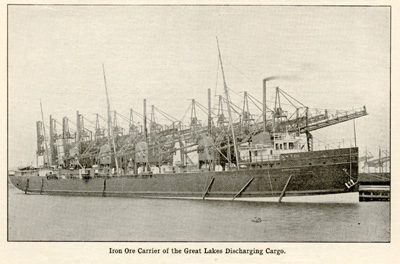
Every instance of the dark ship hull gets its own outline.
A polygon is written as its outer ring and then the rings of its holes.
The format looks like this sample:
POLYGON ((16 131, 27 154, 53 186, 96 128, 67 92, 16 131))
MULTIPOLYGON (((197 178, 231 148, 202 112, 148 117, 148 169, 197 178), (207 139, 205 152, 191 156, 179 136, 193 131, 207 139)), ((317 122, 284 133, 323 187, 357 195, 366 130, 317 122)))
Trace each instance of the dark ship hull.
POLYGON ((208 199, 257 201, 318 202, 358 202, 357 188, 358 168, 358 148, 345 148, 341 149, 282 154, 280 160, 269 162, 247 164, 246 169, 216 172, 169 173, 163 174, 144 174, 109 177, 110 176, 98 176, 83 178, 76 178, 76 172, 65 173, 61 171, 54 171, 54 177, 9 175, 9 177, 14 186, 27 193, 66 195, 135 197, 140 198, 208 199))
POLYGON ((294 105, 280 88, 276 86, 275 106, 267 120, 266 90, 268 78, 263 79, 262 109, 262 122, 249 112, 248 93, 244 93, 242 113, 233 114, 220 51, 219 62, 223 78, 225 99, 227 111, 223 108, 223 98, 219 95, 218 112, 213 121, 211 102, 211 90, 208 89, 207 125, 202 125, 196 114, 196 101, 192 98, 191 107, 190 127, 186 127, 182 122, 158 109, 157 111, 173 123, 163 125, 156 122, 155 113, 156 109, 153 105, 149 127, 147 124, 146 99, 143 100, 143 129, 139 132, 139 125, 133 121, 133 108, 130 112, 128 135, 123 133, 123 128, 118 125, 116 112, 111 116, 104 66, 103 71, 107 102, 107 138, 104 130, 100 125, 97 113, 94 132, 84 127, 84 116, 77 111, 75 133, 70 133, 67 116, 63 118, 61 135, 56 132, 55 120, 50 116, 49 136, 48 141, 43 119, 36 122, 37 136, 37 160, 41 159, 42 168, 35 172, 17 173, 9 176, 11 182, 19 189, 28 193, 100 196, 112 196, 158 198, 209 199, 262 201, 358 202, 358 148, 347 148, 318 151, 313 151, 312 131, 367 115, 365 107, 348 111, 331 111, 319 109, 310 109, 295 99, 301 105, 294 105), (296 111, 291 114, 281 108, 280 93, 296 111), (158 174, 152 168, 158 169, 158 174))

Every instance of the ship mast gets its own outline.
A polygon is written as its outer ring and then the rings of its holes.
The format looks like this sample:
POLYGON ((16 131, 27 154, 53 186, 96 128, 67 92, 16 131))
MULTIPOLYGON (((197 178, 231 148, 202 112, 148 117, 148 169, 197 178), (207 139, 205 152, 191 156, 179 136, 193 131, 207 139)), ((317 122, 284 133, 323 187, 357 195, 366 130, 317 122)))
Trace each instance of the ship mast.
POLYGON ((48 164, 47 163, 48 167, 50 164, 50 160, 48 148, 47 146, 46 135, 45 127, 44 122, 43 112, 41 100, 40 101, 41 112, 42 118, 43 130, 44 134, 44 138, 45 146, 47 156, 48 164))
MULTIPOLYGON (((104 64, 103 65, 103 72, 105 87, 106 94, 107 100, 107 104, 108 122, 108 142, 109 146, 111 145, 110 143, 111 131, 110 133, 111 119, 110 106, 108 92, 106 81, 106 77, 105 73, 104 64)), ((119 172, 118 160, 117 159, 115 143, 114 137, 113 135, 112 139, 114 154, 115 161, 116 165, 117 173, 119 172)))
MULTIPOLYGON (((233 142, 234 146, 234 150, 236 159, 236 165, 238 170, 239 168, 239 156, 238 154, 236 141, 233 124, 231 113, 230 102, 228 87, 227 87, 224 73, 223 66, 220 49, 219 47, 218 38, 215 39, 217 39, 217 43, 219 55, 219 59, 221 67, 222 74, 224 83, 224 90, 227 102, 228 113, 229 119, 229 123, 231 127, 233 142)), ((228 141, 229 143, 229 138, 228 141)))

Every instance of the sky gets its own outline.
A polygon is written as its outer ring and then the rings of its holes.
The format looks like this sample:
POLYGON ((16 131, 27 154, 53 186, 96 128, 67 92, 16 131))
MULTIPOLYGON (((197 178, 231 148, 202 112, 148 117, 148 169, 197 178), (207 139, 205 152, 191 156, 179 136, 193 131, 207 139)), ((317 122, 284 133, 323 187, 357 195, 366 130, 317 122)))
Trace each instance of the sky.
MULTIPOLYGON (((94 123, 95 112, 105 117, 107 108, 102 65, 104 64, 112 109, 129 118, 129 109, 143 113, 143 99, 147 99, 148 113, 152 104, 181 121, 193 98, 206 107, 207 103, 207 89, 211 89, 213 106, 217 101, 216 95, 223 94, 223 85, 218 64, 217 36, 222 54, 227 85, 231 90, 231 99, 236 105, 242 106, 241 97, 245 91, 262 101, 262 78, 273 76, 281 76, 267 83, 267 106, 272 107, 274 92, 277 86, 310 108, 348 110, 365 106, 369 115, 355 120, 357 145, 360 149, 360 156, 364 155, 366 147, 377 159, 379 147, 389 151, 390 105, 390 9, 386 7, 234 6, 8 6, 8 133, 9 167, 31 164, 35 160, 36 142, 36 121, 42 119, 40 105, 42 101, 45 124, 48 124, 50 114, 61 123, 62 117, 67 116, 75 124, 76 110, 94 123)), ((349 144, 354 141, 353 121, 314 131, 315 145, 319 140, 333 146, 344 140, 349 144)), ((206 118, 198 109, 199 119, 205 122, 206 118)), ((88 121, 84 121, 88 129, 93 125, 88 121)), ((257 115, 257 107, 250 110, 257 115)), ((135 122, 143 122, 136 116, 135 122)))

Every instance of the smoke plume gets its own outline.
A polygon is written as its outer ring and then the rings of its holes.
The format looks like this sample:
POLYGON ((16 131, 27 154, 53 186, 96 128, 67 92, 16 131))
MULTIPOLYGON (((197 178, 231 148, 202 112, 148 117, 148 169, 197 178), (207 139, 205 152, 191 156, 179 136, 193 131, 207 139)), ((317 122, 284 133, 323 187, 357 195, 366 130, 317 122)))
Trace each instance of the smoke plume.
POLYGON ((264 81, 269 81, 278 79, 291 80, 295 80, 299 78, 295 75, 281 75, 279 76, 271 76, 264 79, 264 81))

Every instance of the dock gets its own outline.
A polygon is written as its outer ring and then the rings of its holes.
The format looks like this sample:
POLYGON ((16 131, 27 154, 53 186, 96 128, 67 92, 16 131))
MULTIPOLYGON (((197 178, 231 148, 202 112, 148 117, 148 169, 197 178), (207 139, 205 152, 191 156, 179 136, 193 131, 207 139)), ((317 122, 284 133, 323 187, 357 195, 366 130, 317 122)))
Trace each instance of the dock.
POLYGON ((384 201, 390 201, 390 173, 359 173, 359 202, 384 201))

